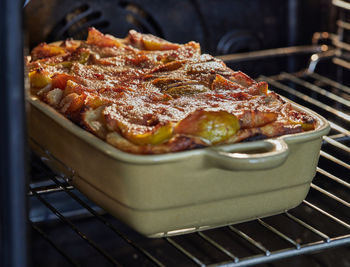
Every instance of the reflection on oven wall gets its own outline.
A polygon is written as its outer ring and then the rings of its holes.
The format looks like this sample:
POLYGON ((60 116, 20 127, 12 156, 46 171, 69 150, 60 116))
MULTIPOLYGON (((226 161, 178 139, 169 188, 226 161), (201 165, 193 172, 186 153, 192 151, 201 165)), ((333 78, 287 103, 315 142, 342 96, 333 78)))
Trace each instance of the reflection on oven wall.
POLYGON ((215 55, 250 51, 310 43, 314 32, 329 30, 331 0, 311 0, 307 1, 293 0, 253 0, 241 1, 223 0, 219 1, 211 0, 171 0, 167 1, 159 0, 84 0, 80 1, 60 0, 47 1, 43 0, 32 0, 25 8, 26 17, 25 23, 29 32, 29 43, 30 47, 42 41, 50 42, 70 37, 83 40, 86 36, 88 27, 94 26, 103 32, 122 37, 131 29, 153 34, 174 42, 184 43, 193 40, 201 43, 203 52, 207 52, 215 55))

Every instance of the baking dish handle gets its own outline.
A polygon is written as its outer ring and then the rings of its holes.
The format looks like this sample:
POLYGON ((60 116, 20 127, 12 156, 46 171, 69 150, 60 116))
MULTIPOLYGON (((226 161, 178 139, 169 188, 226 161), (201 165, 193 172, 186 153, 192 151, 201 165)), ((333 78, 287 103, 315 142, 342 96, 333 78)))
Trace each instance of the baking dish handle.
POLYGON ((288 146, 283 139, 272 139, 270 140, 265 140, 256 142, 235 144, 231 146, 214 147, 207 149, 207 158, 209 162, 217 167, 224 169, 241 171, 248 170, 258 170, 274 168, 283 164, 287 158, 289 153, 289 149, 288 146))

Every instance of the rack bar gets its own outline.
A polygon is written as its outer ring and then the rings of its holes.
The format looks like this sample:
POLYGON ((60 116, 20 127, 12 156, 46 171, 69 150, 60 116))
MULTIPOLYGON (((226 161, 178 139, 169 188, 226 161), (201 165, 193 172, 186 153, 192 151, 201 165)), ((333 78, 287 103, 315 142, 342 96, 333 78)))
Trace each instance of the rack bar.
POLYGON ((329 213, 305 200, 303 202, 310 207, 318 211, 326 216, 330 218, 341 225, 342 225, 348 229, 350 229, 350 225, 334 216, 329 213))
POLYGON ((313 227, 307 223, 298 218, 291 214, 287 211, 284 213, 291 219, 305 228, 311 231, 322 238, 328 243, 331 240, 330 237, 317 229, 313 227))
POLYGON ((327 142, 338 148, 343 150, 348 153, 350 153, 350 148, 331 138, 327 136, 324 136, 323 139, 327 142))
POLYGON ((343 8, 349 10, 350 10, 350 3, 346 2, 342 0, 333 0, 332 3, 334 5, 338 7, 343 8))
POLYGON ((188 251, 175 241, 171 238, 170 237, 166 237, 165 240, 166 240, 173 246, 188 257, 191 260, 198 265, 202 267, 203 267, 207 266, 203 263, 201 261, 188 251))
POLYGON ((350 94, 350 87, 344 85, 326 77, 314 72, 315 73, 310 73, 309 76, 315 79, 327 84, 343 91, 349 94, 350 94))
POLYGON ((343 137, 347 138, 347 136, 341 133, 337 133, 339 134, 328 135, 330 138, 335 139, 335 140, 345 138, 343 137))
POLYGON ((249 60, 253 60, 261 58, 290 55, 302 53, 317 53, 323 51, 321 46, 317 45, 307 45, 305 46, 294 46, 281 48, 269 49, 265 50, 248 52, 236 54, 231 54, 218 56, 216 57, 220 59, 227 63, 235 62, 244 60, 245 61, 249 60))
POLYGON ((312 188, 329 197, 330 198, 331 198, 342 204, 347 207, 350 208, 350 203, 338 197, 322 188, 314 184, 311 184, 311 188, 312 188))
POLYGON ((261 76, 262 80, 263 79, 272 85, 288 93, 291 93, 298 97, 302 99, 331 113, 345 120, 350 121, 350 115, 347 114, 331 107, 315 99, 288 86, 276 81, 269 78, 265 76, 261 76))
POLYGON ((272 253, 271 252, 258 242, 256 241, 252 238, 243 232, 237 229, 231 225, 227 227, 241 237, 260 250, 267 256, 268 256, 272 253))
MULTIPOLYGON (((320 153, 320 155, 328 159, 329 160, 330 160, 337 164, 350 170, 350 165, 339 159, 321 150, 320 153)), ((317 170, 320 170, 321 173, 321 170, 323 171, 322 169, 318 168, 317 170)))
POLYGON ((339 36, 337 35, 333 37, 332 38, 333 44, 337 47, 341 49, 343 49, 349 51, 350 51, 350 45, 344 42, 339 40, 339 36))
MULTIPOLYGON (((50 186, 46 186, 34 187, 35 190, 37 194, 48 194, 50 193, 61 192, 65 190, 59 186, 51 185, 50 186)), ((67 187, 68 190, 72 190, 75 188, 72 186, 67 187)), ((32 192, 30 190, 28 193, 29 196, 33 196, 32 192)))
POLYGON ((317 166, 317 171, 328 178, 331 179, 336 182, 350 189, 350 184, 337 177, 326 171, 318 167, 317 166))
POLYGON ((243 60, 245 61, 249 60, 253 60, 261 58, 273 57, 278 56, 284 56, 288 55, 299 54, 318 53, 323 51, 321 46, 317 45, 304 45, 302 46, 294 46, 278 48, 262 50, 260 51, 255 51, 243 53, 218 56, 216 57, 227 63, 229 63, 243 60))
POLYGON ((263 219, 258 218, 258 222, 266 228, 274 233, 284 240, 293 245, 297 248, 295 249, 300 249, 300 244, 284 234, 278 230, 274 227, 267 223, 262 220, 263 219))
POLYGON ((222 246, 208 236, 206 235, 202 232, 197 232, 197 234, 209 243, 222 252, 232 259, 233 259, 235 263, 238 262, 239 262, 239 258, 234 255, 222 246))
POLYGON ((283 76, 284 77, 292 81, 297 84, 298 84, 315 92, 319 94, 327 97, 331 99, 348 107, 350 107, 350 101, 347 100, 322 88, 313 84, 303 80, 299 78, 293 74, 291 74, 283 72, 282 74, 283 76))
POLYGON ((350 131, 330 121, 329 122, 329 123, 332 129, 333 129, 340 132, 341 133, 343 133, 345 135, 350 136, 350 131))
POLYGON ((111 263, 116 266, 120 266, 122 265, 113 258, 106 252, 98 246, 95 242, 91 240, 84 234, 68 219, 64 216, 55 208, 40 195, 36 193, 34 189, 30 188, 30 189, 35 197, 36 197, 48 208, 64 223, 71 227, 71 229, 75 232, 85 241, 103 256, 111 263))
POLYGON ((145 256, 154 263, 159 266, 165 266, 161 262, 148 252, 144 249, 133 242, 125 235, 123 234, 119 231, 108 221, 102 216, 99 214, 93 209, 84 201, 71 191, 69 190, 67 185, 59 181, 56 177, 52 177, 51 179, 55 182, 57 186, 61 187, 64 191, 78 203, 83 207, 86 209, 94 216, 103 223, 114 232, 121 238, 126 242, 145 256))
POLYGON ((338 27, 343 28, 347 30, 350 30, 350 23, 346 22, 342 20, 337 20, 336 24, 337 24, 338 27))
POLYGON ((259 265, 265 263, 274 261, 295 256, 299 256, 303 254, 311 253, 317 251, 327 248, 332 248, 336 247, 343 246, 350 244, 350 235, 346 235, 341 237, 332 239, 330 243, 325 243, 324 241, 320 241, 303 245, 301 247, 299 250, 295 249, 285 249, 276 251, 272 253, 267 258, 266 256, 262 257, 258 255, 253 256, 240 259, 240 262, 236 263, 228 262, 224 262, 217 264, 209 265, 210 267, 213 266, 231 267, 252 266, 259 264, 259 265))
POLYGON ((80 265, 78 264, 62 250, 59 246, 54 243, 52 239, 37 226, 36 227, 35 223, 31 222, 31 224, 32 228, 36 231, 52 246, 59 252, 60 255, 64 257, 67 261, 68 262, 73 266, 79 267, 80 265))
POLYGON ((350 69, 350 63, 342 59, 336 57, 332 59, 333 63, 347 69, 350 69))

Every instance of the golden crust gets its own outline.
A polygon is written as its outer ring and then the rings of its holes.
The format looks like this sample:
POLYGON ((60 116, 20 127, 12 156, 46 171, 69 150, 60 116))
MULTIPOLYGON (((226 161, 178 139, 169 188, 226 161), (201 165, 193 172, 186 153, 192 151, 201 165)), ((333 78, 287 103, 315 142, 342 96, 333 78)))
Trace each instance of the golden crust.
POLYGON ((183 45, 171 43, 160 38, 131 31, 125 39, 119 39, 109 35, 105 35, 92 28, 86 41, 67 40, 49 44, 43 43, 34 48, 26 63, 28 68, 31 85, 31 92, 69 118, 108 143, 124 151, 137 154, 157 154, 175 152, 218 144, 235 143, 255 137, 266 138, 315 129, 315 120, 303 113, 295 110, 275 93, 269 91, 267 83, 255 81, 240 71, 236 72, 230 69, 221 61, 205 54, 201 55, 199 44, 192 42, 183 45))

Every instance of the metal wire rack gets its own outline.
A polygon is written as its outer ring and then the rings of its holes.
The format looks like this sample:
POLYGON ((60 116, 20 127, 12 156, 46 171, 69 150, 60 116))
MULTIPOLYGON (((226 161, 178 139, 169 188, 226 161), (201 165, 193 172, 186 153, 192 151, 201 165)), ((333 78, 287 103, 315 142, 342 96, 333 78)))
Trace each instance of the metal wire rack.
MULTIPOLYGON (((350 115, 347 111, 350 107, 350 88, 330 78, 317 73, 306 74, 301 73, 282 73, 273 77, 260 77, 266 81, 279 93, 311 107, 330 119, 332 130, 330 135, 325 137, 317 173, 308 196, 299 207, 275 216, 236 225, 232 225, 214 230, 204 231, 177 237, 167 237, 156 240, 143 238, 134 233, 130 234, 130 229, 125 230, 125 226, 121 226, 94 205, 90 203, 63 179, 56 176, 50 176, 51 184, 44 186, 31 185, 29 194, 31 198, 35 198, 40 202, 65 225, 112 265, 118 266, 123 265, 117 255, 113 255, 96 242, 86 233, 76 225, 75 218, 67 216, 48 199, 48 195, 55 194, 65 194, 79 204, 83 209, 115 234, 115 238, 124 241, 123 246, 130 246, 133 252, 131 256, 136 254, 138 258, 143 258, 143 263, 160 266, 169 266, 169 259, 165 259, 164 254, 173 255, 181 254, 181 261, 185 264, 203 266, 243 266, 273 261, 279 259, 350 244, 350 219, 349 215, 350 201, 350 175, 350 150, 349 146, 350 133, 347 129, 350 122, 350 115), (269 242, 262 240, 246 227, 250 224, 254 224, 259 231, 268 231, 267 235, 282 240, 282 246, 269 248, 269 242), (308 233, 303 237, 289 231, 297 226, 308 233), (244 256, 237 247, 237 243, 243 243, 250 252, 244 256), (154 243, 158 243, 166 247, 166 251, 154 249, 154 243), (216 256, 207 256, 209 246, 211 253, 216 256)), ((79 266, 79 262, 75 260, 73 256, 44 232, 39 223, 32 221, 31 224, 34 230, 46 240, 72 265, 79 266)), ((342 68, 333 60, 332 64, 338 68, 342 68)), ((43 160, 50 160, 50 155, 43 160)))

